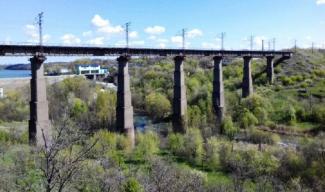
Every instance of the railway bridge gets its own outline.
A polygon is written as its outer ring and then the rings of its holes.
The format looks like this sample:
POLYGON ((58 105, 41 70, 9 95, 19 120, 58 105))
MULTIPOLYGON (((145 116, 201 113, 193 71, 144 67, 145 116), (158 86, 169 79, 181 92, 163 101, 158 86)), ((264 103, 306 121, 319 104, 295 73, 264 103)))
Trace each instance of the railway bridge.
POLYGON ((266 72, 269 83, 273 83, 274 73, 273 67, 277 63, 282 62, 292 56, 292 52, 286 51, 261 51, 231 50, 207 50, 185 49, 163 49, 141 48, 125 48, 103 47, 79 47, 57 46, 21 45, 0 45, 0 56, 30 56, 32 77, 30 82, 31 92, 29 130, 29 140, 30 144, 43 145, 43 134, 46 140, 51 140, 51 127, 49 118, 46 88, 46 84, 44 76, 44 68, 43 64, 48 56, 117 56, 118 66, 118 84, 117 95, 116 118, 117 131, 127 134, 133 144, 135 137, 133 121, 133 109, 131 101, 130 82, 128 67, 131 56, 143 56, 147 55, 158 56, 173 56, 175 66, 174 75, 173 117, 172 118, 174 132, 184 133, 186 130, 186 123, 187 103, 185 82, 184 69, 184 60, 190 56, 212 56, 214 64, 213 96, 212 94, 214 112, 217 118, 216 125, 219 129, 224 116, 225 108, 224 87, 223 83, 222 62, 225 57, 243 57, 243 70, 242 97, 249 97, 253 92, 253 82, 251 68, 251 64, 252 58, 266 58, 266 72))

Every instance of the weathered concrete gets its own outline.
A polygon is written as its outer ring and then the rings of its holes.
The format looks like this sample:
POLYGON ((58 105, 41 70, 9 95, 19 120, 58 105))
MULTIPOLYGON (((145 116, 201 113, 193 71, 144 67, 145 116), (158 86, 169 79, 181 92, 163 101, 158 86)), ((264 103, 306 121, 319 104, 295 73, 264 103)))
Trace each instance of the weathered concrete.
POLYGON ((244 59, 243 76, 242 89, 242 97, 245 98, 253 94, 253 86, 251 70, 251 61, 252 57, 250 56, 245 56, 243 57, 244 59))
POLYGON ((30 144, 34 145, 43 146, 45 142, 49 145, 51 142, 51 128, 49 119, 47 95, 46 90, 46 81, 44 75, 44 67, 43 63, 47 58, 43 56, 39 55, 30 59, 31 65, 32 79, 30 80, 31 92, 30 110, 29 131, 29 140, 30 144))
POLYGON ((130 80, 128 69, 128 62, 130 58, 129 56, 121 56, 117 59, 118 63, 118 83, 117 98, 116 119, 117 131, 127 134, 132 144, 133 147, 134 145, 135 137, 134 128, 133 113, 133 109, 131 101, 130 80))
POLYGON ((174 88, 173 109, 173 130, 176 132, 185 133, 187 128, 187 105, 186 90, 184 73, 183 64, 185 57, 183 56, 176 56, 174 59, 175 63, 174 80, 174 88))
POLYGON ((267 77, 269 84, 273 84, 274 80, 274 56, 268 56, 266 57, 267 59, 267 77))
POLYGON ((216 132, 220 134, 222 134, 222 132, 221 125, 224 117, 225 107, 224 91, 223 76, 223 71, 222 67, 223 57, 221 56, 216 56, 213 58, 214 62, 214 69, 213 76, 214 74, 213 87, 213 92, 212 96, 213 104, 214 111, 216 115, 216 128, 217 128, 216 132))

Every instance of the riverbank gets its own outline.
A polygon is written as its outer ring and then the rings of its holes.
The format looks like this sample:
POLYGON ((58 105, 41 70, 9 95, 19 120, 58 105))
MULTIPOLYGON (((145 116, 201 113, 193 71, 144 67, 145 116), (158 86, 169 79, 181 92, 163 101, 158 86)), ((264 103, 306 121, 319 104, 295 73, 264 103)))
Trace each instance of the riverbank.
MULTIPOLYGON (((31 77, 19 77, 15 78, 0 78, 0 88, 3 88, 5 91, 19 89, 24 87, 29 86, 30 81, 31 77)), ((58 82, 62 81, 67 78, 71 78, 77 76, 75 75, 62 75, 60 76, 47 76, 45 77, 48 85, 51 85, 58 82)))

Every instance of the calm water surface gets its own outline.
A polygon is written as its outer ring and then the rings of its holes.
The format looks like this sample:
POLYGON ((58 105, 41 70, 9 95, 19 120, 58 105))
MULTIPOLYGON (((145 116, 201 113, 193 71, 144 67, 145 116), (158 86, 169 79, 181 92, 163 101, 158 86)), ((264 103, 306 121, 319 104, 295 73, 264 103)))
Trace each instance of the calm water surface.
POLYGON ((31 71, 29 70, 0 70, 0 78, 15 78, 26 77, 30 77, 31 71))

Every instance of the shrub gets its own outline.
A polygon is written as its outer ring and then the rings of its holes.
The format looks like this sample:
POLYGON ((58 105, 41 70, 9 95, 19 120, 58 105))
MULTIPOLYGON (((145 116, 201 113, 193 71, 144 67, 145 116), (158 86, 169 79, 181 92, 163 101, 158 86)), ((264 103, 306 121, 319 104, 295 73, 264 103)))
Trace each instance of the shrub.
POLYGON ((184 137, 184 153, 186 158, 190 160, 190 162, 194 163, 199 164, 202 162, 202 158, 204 154, 203 143, 203 138, 199 129, 195 128, 192 128, 188 130, 184 137))
POLYGON ((106 155, 107 153, 111 153, 116 150, 117 144, 117 135, 114 133, 109 132, 105 130, 101 130, 97 132, 96 132, 92 138, 90 139, 91 143, 92 143, 97 140, 97 142, 94 147, 93 151, 93 155, 101 157, 102 156, 106 155))
POLYGON ((0 143, 5 143, 10 141, 10 135, 7 131, 1 130, 0 131, 0 143))
POLYGON ((149 131, 145 132, 147 133, 137 133, 136 142, 136 147, 134 153, 135 157, 139 160, 145 160, 157 153, 159 151, 159 147, 160 141, 158 136, 155 132, 149 131))
POLYGON ((172 133, 168 135, 168 147, 171 152, 175 155, 182 155, 184 152, 184 143, 185 145, 184 136, 181 134, 176 133, 172 133))
POLYGON ((225 118, 222 123, 222 132, 230 139, 234 139, 234 138, 236 134, 239 130, 234 125, 231 117, 225 117, 225 118))
POLYGON ((73 102, 73 105, 71 111, 71 116, 76 118, 80 117, 80 116, 88 111, 88 107, 86 103, 82 100, 78 98, 75 98, 73 102))
POLYGON ((220 162, 219 153, 222 147, 226 142, 220 138, 214 137, 212 137, 208 139, 205 147, 206 151, 205 162, 206 167, 211 170, 215 170, 219 168, 220 166, 220 162))
POLYGON ((248 140, 256 144, 268 144, 273 145, 280 141, 280 137, 277 135, 269 133, 255 129, 251 129, 249 132, 248 136, 248 140))
POLYGON ((245 108, 241 116, 240 121, 240 123, 239 121, 241 127, 245 129, 246 129, 255 125, 258 124, 258 120, 257 119, 249 110, 245 108))
POLYGON ((122 188, 124 189, 121 191, 126 192, 143 192, 144 190, 141 184, 133 177, 130 178, 124 183, 122 188))
POLYGON ((155 119, 161 119, 167 117, 170 113, 171 109, 171 105, 169 100, 168 100, 166 96, 159 93, 150 93, 146 98, 146 109, 149 115, 155 119))

